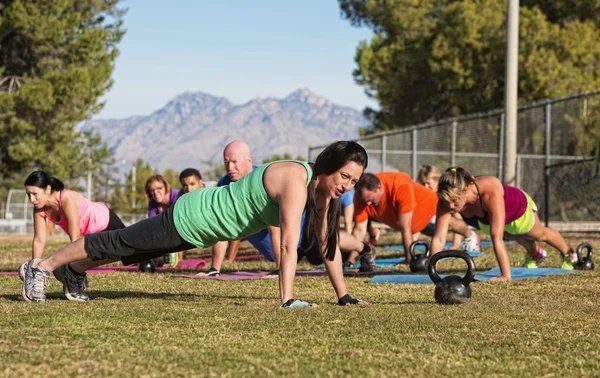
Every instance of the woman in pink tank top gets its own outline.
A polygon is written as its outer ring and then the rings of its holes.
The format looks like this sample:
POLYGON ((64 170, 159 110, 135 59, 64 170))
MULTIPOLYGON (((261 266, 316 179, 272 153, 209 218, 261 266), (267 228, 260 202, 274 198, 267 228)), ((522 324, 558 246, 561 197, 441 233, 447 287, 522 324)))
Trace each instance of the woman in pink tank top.
POLYGON ((46 231, 47 221, 60 226, 69 237, 72 242, 87 234, 91 234, 107 230, 117 229, 125 227, 121 219, 104 204, 90 201, 79 193, 75 191, 65 189, 62 182, 42 171, 35 171, 28 176, 24 184, 28 198, 34 207, 33 213, 34 223, 34 235, 32 247, 32 258, 38 258, 42 256, 46 242, 46 231))
POLYGON ((502 275, 491 280, 511 281, 510 263, 503 239, 515 240, 527 250, 524 267, 537 268, 546 257, 548 253, 536 245, 536 241, 546 242, 559 251, 564 258, 561 268, 572 270, 578 259, 572 248, 567 245, 563 237, 554 229, 544 226, 538 217, 536 204, 528 194, 519 189, 502 183, 498 178, 491 176, 474 177, 461 167, 453 167, 446 170, 439 180, 438 194, 437 223, 431 249, 432 254, 439 252, 443 247, 446 240, 449 221, 453 214, 460 213, 464 219, 477 220, 480 229, 491 236, 496 257, 502 275))

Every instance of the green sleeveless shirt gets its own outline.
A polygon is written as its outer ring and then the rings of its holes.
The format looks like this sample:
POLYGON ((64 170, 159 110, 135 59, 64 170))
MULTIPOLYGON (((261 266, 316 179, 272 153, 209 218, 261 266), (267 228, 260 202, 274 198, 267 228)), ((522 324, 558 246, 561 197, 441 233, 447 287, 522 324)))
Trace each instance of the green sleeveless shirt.
POLYGON ((277 162, 295 162, 303 165, 308 172, 307 187, 312 177, 312 170, 307 162, 292 160, 283 160, 262 165, 236 182, 232 182, 227 186, 206 188, 189 192, 178 199, 174 206, 174 224, 177 231, 184 240, 200 248, 210 247, 219 241, 238 240, 256 233, 269 226, 279 226, 279 205, 268 196, 263 184, 263 176, 266 169, 270 165, 277 162))

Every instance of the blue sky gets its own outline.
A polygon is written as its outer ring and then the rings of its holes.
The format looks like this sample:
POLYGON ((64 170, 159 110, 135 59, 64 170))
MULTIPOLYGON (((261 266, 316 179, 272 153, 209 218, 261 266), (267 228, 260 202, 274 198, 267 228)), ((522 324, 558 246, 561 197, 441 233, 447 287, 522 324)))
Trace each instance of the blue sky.
POLYGON ((126 34, 119 45, 120 53, 113 76, 114 85, 104 97, 105 107, 95 118, 123 118, 134 115, 146 115, 162 107, 175 96, 186 91, 200 91, 226 98, 239 105, 257 97, 275 96, 284 97, 298 88, 306 87, 340 105, 349 106, 362 110, 366 105, 377 106, 364 93, 363 88, 355 84, 352 73, 356 66, 354 59, 356 48, 361 40, 369 40, 373 34, 369 29, 352 27, 349 22, 341 18, 337 0, 174 0, 169 2, 154 0, 128 0, 121 3, 129 9, 124 19, 126 34))

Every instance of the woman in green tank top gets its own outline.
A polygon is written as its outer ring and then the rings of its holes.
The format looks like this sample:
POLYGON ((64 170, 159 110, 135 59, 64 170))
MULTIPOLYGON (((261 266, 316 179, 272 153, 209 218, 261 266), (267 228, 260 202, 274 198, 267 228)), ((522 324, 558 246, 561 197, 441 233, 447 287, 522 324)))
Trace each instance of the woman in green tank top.
POLYGON ((279 226, 281 240, 280 297, 283 308, 296 308, 314 306, 310 303, 293 299, 293 284, 295 275, 302 214, 306 212, 303 232, 303 243, 310 244, 315 233, 325 260, 325 264, 340 305, 365 303, 348 295, 344 281, 341 254, 337 244, 339 236, 340 196, 353 188, 367 167, 368 159, 365 149, 355 142, 340 141, 327 146, 311 166, 304 162, 292 161, 277 161, 260 167, 236 182, 226 186, 195 191, 183 195, 174 206, 157 216, 143 220, 124 229, 87 236, 65 247, 43 260, 32 260, 22 265, 25 273, 23 296, 27 301, 46 301, 45 293, 50 272, 65 265, 70 276, 64 280, 80 280, 85 271, 76 271, 67 264, 84 259, 86 264, 78 264, 88 269, 114 259, 126 256, 133 260, 143 261, 172 252, 196 247, 209 246, 220 240, 236 240, 257 232, 269 226, 279 226))

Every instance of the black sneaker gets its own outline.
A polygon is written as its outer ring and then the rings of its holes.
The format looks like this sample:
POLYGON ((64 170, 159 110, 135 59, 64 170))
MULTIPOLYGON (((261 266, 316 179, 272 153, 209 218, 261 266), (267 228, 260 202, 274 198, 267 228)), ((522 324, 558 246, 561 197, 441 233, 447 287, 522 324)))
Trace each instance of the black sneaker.
POLYGON ((87 277, 86 273, 77 273, 67 264, 58 268, 53 272, 56 279, 63 283, 63 292, 68 300, 79 301, 88 301, 89 299, 88 295, 84 292, 88 285, 87 277))
POLYGON ((366 253, 359 255, 360 259, 360 263, 359 272, 374 272, 376 269, 376 251, 374 245, 369 245, 370 249, 371 250, 366 253))

